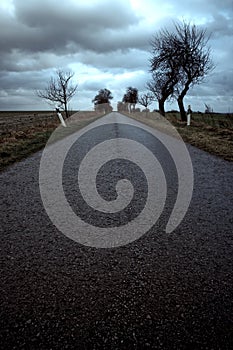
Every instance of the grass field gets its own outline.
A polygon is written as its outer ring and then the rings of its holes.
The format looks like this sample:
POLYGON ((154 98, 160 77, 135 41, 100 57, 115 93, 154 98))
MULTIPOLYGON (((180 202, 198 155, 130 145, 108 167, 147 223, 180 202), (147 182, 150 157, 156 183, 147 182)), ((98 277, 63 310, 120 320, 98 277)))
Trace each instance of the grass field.
MULTIPOLYGON (((190 127, 180 120, 179 113, 172 112, 166 114, 166 119, 175 127, 185 142, 187 142, 210 153, 221 157, 229 161, 233 161, 233 114, 221 114, 213 113, 209 114, 199 113, 193 113, 190 127)), ((161 124, 161 118, 158 113, 154 112, 147 113, 143 112, 135 112, 127 115, 148 125, 166 132, 166 128, 162 122, 161 124)))
MULTIPOLYGON (((0 112, 0 170, 4 169, 9 165, 24 158, 33 153, 43 148, 53 131, 58 127, 59 121, 55 113, 43 112, 0 112)), ((194 113, 192 119, 190 127, 180 120, 178 113, 174 112, 166 113, 166 119, 174 126, 185 141, 212 154, 222 157, 226 160, 233 161, 233 114, 208 114, 194 113)), ((62 132, 62 137, 75 131, 81 128, 102 116, 94 112, 79 112, 74 115, 74 123, 62 132)), ((139 112, 127 114, 133 118, 160 130, 166 132, 170 132, 162 122, 159 114, 155 112, 151 113, 139 112)))
POLYGON ((226 160, 233 161, 233 114, 214 114, 216 113, 206 114, 194 113, 192 117, 192 121, 191 125, 187 127, 186 124, 180 121, 176 114, 172 114, 168 114, 168 118, 171 122, 176 128, 184 140, 185 141, 212 154, 222 157, 226 160))
MULTIPOLYGON (((43 112, 0 112, 0 170, 4 169, 11 164, 22 159, 43 148, 54 130, 60 125, 59 120, 55 113, 43 112)), ((72 122, 62 133, 63 136, 71 133, 81 128, 100 117, 101 115, 94 112, 78 112, 72 122)))

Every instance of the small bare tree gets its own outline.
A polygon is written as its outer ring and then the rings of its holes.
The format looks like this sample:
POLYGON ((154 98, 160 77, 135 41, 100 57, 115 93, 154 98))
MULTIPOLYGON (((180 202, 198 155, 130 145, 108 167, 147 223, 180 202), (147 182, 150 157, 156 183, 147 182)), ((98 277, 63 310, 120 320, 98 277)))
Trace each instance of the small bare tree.
POLYGON ((68 103, 74 95, 76 91, 78 86, 77 84, 73 85, 71 81, 74 75, 74 73, 70 71, 58 70, 57 70, 55 79, 53 76, 50 80, 45 90, 37 91, 37 96, 46 100, 50 102, 59 104, 64 111, 65 111, 65 115, 67 119, 69 117, 68 108, 68 103))
POLYGON ((105 88, 99 90, 97 95, 96 95, 92 101, 93 103, 94 101, 94 107, 95 111, 103 113, 108 113, 112 111, 113 109, 110 103, 110 100, 114 98, 113 97, 111 91, 105 88))
POLYGON ((138 88, 128 87, 126 93, 123 97, 122 102, 128 104, 129 106, 129 112, 133 111, 132 110, 132 106, 133 106, 133 110, 135 110, 135 107, 138 101, 138 88))
POLYGON ((205 108, 206 106, 205 112, 206 114, 210 113, 208 114, 213 113, 213 108, 211 108, 211 106, 205 103, 205 108))
POLYGON ((146 108, 147 111, 148 107, 149 106, 150 106, 155 99, 155 97, 150 93, 146 93, 144 94, 139 96, 138 101, 139 104, 146 108))

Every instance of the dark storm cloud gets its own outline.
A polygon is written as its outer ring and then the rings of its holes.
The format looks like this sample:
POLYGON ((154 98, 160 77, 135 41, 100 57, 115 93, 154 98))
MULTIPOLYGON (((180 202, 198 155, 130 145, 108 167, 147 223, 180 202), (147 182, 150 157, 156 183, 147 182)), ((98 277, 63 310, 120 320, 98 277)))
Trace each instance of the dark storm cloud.
POLYGON ((185 18, 187 17, 190 21, 199 22, 204 22, 200 26, 207 29, 208 34, 212 33, 212 37, 215 38, 224 36, 228 36, 232 37, 233 29, 233 0, 211 0, 207 1, 199 0, 186 0, 185 4, 179 2, 177 5, 177 13, 182 13, 182 17, 185 18))
POLYGON ((0 16, 1 26, 8 29, 0 32, 0 41, 2 50, 8 52, 13 48, 18 49, 24 52, 32 52, 49 51, 63 54, 71 49, 74 51, 80 49, 87 49, 99 52, 115 50, 120 47, 124 48, 128 48, 132 45, 140 46, 144 43, 144 39, 142 35, 132 41, 133 33, 132 26, 138 24, 139 18, 132 11, 127 1, 112 2, 110 7, 108 1, 101 1, 91 6, 77 5, 68 5, 67 2, 59 3, 53 0, 47 1, 26 0, 21 2, 15 0, 15 18, 9 17, 4 17, 3 12, 0 16))
POLYGON ((46 81, 49 79, 51 72, 48 72, 44 71, 42 75, 42 73, 38 71, 39 72, 33 72, 33 74, 30 73, 32 72, 24 72, 22 75, 21 72, 3 72, 0 74, 1 88, 6 90, 10 90, 12 88, 16 89, 16 90, 21 88, 26 89, 40 89, 44 87, 44 81, 46 81))
POLYGON ((120 70, 121 71, 125 69, 129 70, 142 69, 144 70, 149 57, 149 53, 145 51, 137 49, 131 49, 124 51, 118 49, 114 53, 106 53, 108 54, 101 53, 97 53, 89 51, 78 55, 80 62, 81 62, 87 65, 94 66, 101 69, 110 69, 116 72, 120 70), (132 59, 133 56, 133 61, 132 59))
POLYGON ((114 91, 114 100, 121 99, 126 87, 132 85, 139 88, 141 92, 145 90, 145 83, 149 78, 148 72, 149 40, 155 32, 164 27, 172 29, 172 22, 184 19, 203 27, 212 35, 209 43, 212 48, 213 60, 217 67, 204 83, 191 89, 188 94, 193 101, 198 100, 198 96, 208 96, 213 103, 218 100, 217 106, 219 106, 219 98, 224 99, 227 95, 229 102, 233 92, 233 76, 232 67, 233 45, 232 37, 233 29, 233 0, 187 0, 183 2, 176 0, 139 0, 134 2, 141 6, 137 11, 133 8, 129 0, 116 0, 111 2, 107 0, 68 0, 64 1, 46 0, 13 0, 13 9, 10 13, 6 10, 1 10, 1 0, 0 1, 0 45, 1 49, 0 72, 0 109, 8 106, 13 107, 34 103, 36 109, 39 103, 43 108, 47 105, 35 97, 35 90, 43 89, 49 79, 54 73, 56 68, 69 68, 74 69, 79 82, 78 101, 89 107, 94 96, 100 88, 106 87, 114 91))
POLYGON ((93 92, 96 92, 103 88, 103 87, 105 84, 105 82, 103 81, 87 81, 81 85, 81 87, 84 91, 85 90, 92 92, 93 95, 93 92))
POLYGON ((219 14, 214 14, 212 19, 207 25, 208 31, 213 37, 214 38, 231 37, 233 32, 233 14, 230 18, 229 14, 226 18, 226 15, 221 14, 217 13, 219 14))
POLYGON ((219 95, 232 96, 233 88, 233 69, 229 70, 231 71, 221 71, 215 74, 213 78, 212 79, 211 86, 213 90, 219 92, 219 95))
POLYGON ((185 2, 177 1, 171 1, 171 2, 175 7, 176 5, 177 13, 183 14, 187 12, 192 16, 193 14, 193 17, 198 16, 203 17, 204 14, 206 17, 215 13, 233 13, 233 5, 232 0, 209 0, 205 1, 201 0, 186 0, 185 2))
POLYGON ((109 28, 116 29, 128 26, 137 22, 139 20, 132 11, 128 1, 124 1, 112 2, 110 7, 108 0, 99 1, 90 5, 85 5, 85 2, 76 2, 76 4, 69 3, 65 1, 58 4, 57 0, 42 0, 38 2, 37 0, 26 0, 19 2, 15 2, 15 14, 19 21, 33 28, 42 28, 46 27, 51 28, 55 26, 62 27, 62 31, 67 26, 76 30, 84 27, 93 30, 97 30, 100 28, 109 28))

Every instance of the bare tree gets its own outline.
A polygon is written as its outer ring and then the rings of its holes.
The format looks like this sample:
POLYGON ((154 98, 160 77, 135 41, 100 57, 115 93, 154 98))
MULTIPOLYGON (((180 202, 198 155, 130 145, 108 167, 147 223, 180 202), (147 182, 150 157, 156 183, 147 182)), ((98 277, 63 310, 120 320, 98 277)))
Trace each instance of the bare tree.
POLYGON ((187 23, 183 22, 182 24, 176 24, 176 34, 174 44, 176 46, 179 59, 180 69, 180 76, 179 82, 176 87, 176 92, 178 105, 180 110, 181 118, 184 121, 186 121, 186 114, 183 103, 183 100, 188 91, 190 87, 196 84, 200 84, 204 79, 208 73, 214 69, 214 65, 211 58, 211 54, 210 49, 207 45, 210 37, 206 35, 206 29, 199 29, 194 25, 187 23))
POLYGON ((144 106, 147 110, 149 105, 150 106, 154 100, 155 99, 153 95, 150 93, 146 93, 144 94, 139 96, 138 101, 139 104, 143 106, 144 106))
POLYGON ((112 111, 113 110, 111 104, 110 105, 110 100, 114 98, 113 97, 111 91, 105 88, 99 90, 97 95, 96 95, 92 101, 94 104, 95 111, 103 113, 108 113, 112 111))
POLYGON ((138 100, 138 88, 128 87, 126 93, 127 94, 124 94, 122 101, 123 102, 129 105, 130 113, 133 105, 133 110, 135 110, 135 105, 137 104, 138 100))
POLYGON ((92 101, 94 104, 95 111, 103 113, 108 113, 112 111, 111 101, 113 98, 111 91, 107 89, 100 89, 97 94, 92 101))
POLYGON ((156 34, 151 41, 151 52, 152 56, 150 59, 150 71, 152 74, 152 79, 147 83, 147 87, 154 95, 158 101, 160 114, 165 115, 165 109, 164 107, 165 101, 173 96, 175 86, 179 80, 179 67, 176 56, 174 54, 173 36, 167 29, 163 29, 156 34))
POLYGON ((166 100, 172 98, 174 91, 174 87, 177 82, 177 75, 176 77, 171 74, 167 73, 162 74, 161 72, 153 72, 152 77, 152 79, 146 84, 148 88, 158 101, 159 106, 159 110, 162 115, 165 116, 165 109, 164 105, 166 100))
POLYGON ((68 109, 68 103, 74 95, 76 91, 78 86, 77 84, 73 85, 71 81, 74 75, 74 73, 70 71, 58 70, 57 70, 56 74, 56 78, 52 77, 48 83, 47 87, 43 90, 37 91, 37 95, 41 98, 57 104, 65 111, 66 118, 70 117, 69 116, 68 109))
POLYGON ((179 107, 182 120, 186 120, 186 115, 183 103, 183 100, 190 87, 203 81, 205 77, 214 67, 210 55, 210 50, 207 45, 209 39, 206 35, 206 30, 199 29, 194 25, 184 22, 180 24, 175 24, 175 28, 173 32, 164 29, 154 36, 151 42, 152 48, 152 57, 150 60, 150 70, 152 73, 152 80, 148 84, 148 88, 154 93, 158 100, 160 112, 164 115, 164 102, 169 98, 176 98, 179 107))
POLYGON ((213 108, 211 108, 211 106, 205 103, 205 108, 206 106, 205 113, 208 114, 213 113, 213 108))
POLYGON ((152 75, 152 78, 146 85, 148 89, 155 97, 158 101, 159 107, 159 111, 164 117, 165 115, 165 109, 164 105, 167 99, 171 98, 171 95, 172 97, 174 91, 173 82, 168 79, 166 75, 158 74, 156 74, 156 73, 152 75))
POLYGON ((117 106, 117 111, 120 112, 128 112, 128 103, 125 103, 121 101, 118 101, 117 106))
POLYGON ((102 104, 106 104, 106 103, 110 104, 110 100, 114 98, 113 97, 111 91, 105 88, 104 89, 100 89, 97 94, 92 101, 95 105, 102 104))

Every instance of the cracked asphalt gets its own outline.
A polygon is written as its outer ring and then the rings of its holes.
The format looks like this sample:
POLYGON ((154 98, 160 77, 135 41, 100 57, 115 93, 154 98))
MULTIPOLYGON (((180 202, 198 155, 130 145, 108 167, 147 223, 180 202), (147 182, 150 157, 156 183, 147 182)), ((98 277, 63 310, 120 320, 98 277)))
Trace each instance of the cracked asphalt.
MULTIPOLYGON (((233 343, 233 174, 233 164, 187 145, 194 168, 194 189, 190 206, 181 224, 171 233, 166 233, 165 228, 170 202, 158 222, 150 231, 134 242, 118 248, 99 249, 82 245, 66 237, 51 222, 43 206, 39 188, 39 168, 42 151, 0 173, 0 210, 1 216, 0 239, 0 349, 165 349, 233 349, 233 343)), ((143 174, 139 172, 134 180, 135 169, 126 162, 121 164, 109 164, 116 181, 129 174, 137 189, 132 217, 136 216, 144 202, 146 193, 143 174), (135 202, 142 197, 139 207, 135 202), (119 175, 120 165, 124 167, 119 175)), ((74 210, 80 197, 78 192, 72 193, 77 170, 72 161, 76 152, 74 147, 67 158, 64 173, 67 182, 66 195, 74 210)), ((95 133, 95 139, 118 137, 132 138, 133 128, 119 126, 115 123, 95 133)), ((177 181, 173 167, 168 157, 164 160, 165 151, 161 147, 160 159, 167 172, 168 196, 175 197, 177 181)), ((100 191, 106 199, 114 197, 114 190, 103 184, 106 174, 103 168, 97 181, 100 191)), ((148 147, 153 148, 153 139, 149 140, 144 132, 136 129, 135 134, 138 141, 148 142, 148 147)), ((86 139, 77 146, 87 149, 94 138, 90 134, 90 140, 86 139)), ((116 225, 126 223, 123 215, 116 218, 116 225)), ((99 218, 95 215, 87 218, 92 223, 99 218)), ((101 217, 99 226, 104 226, 105 217, 101 217)), ((109 220, 112 226, 114 222, 112 215, 109 220)))

